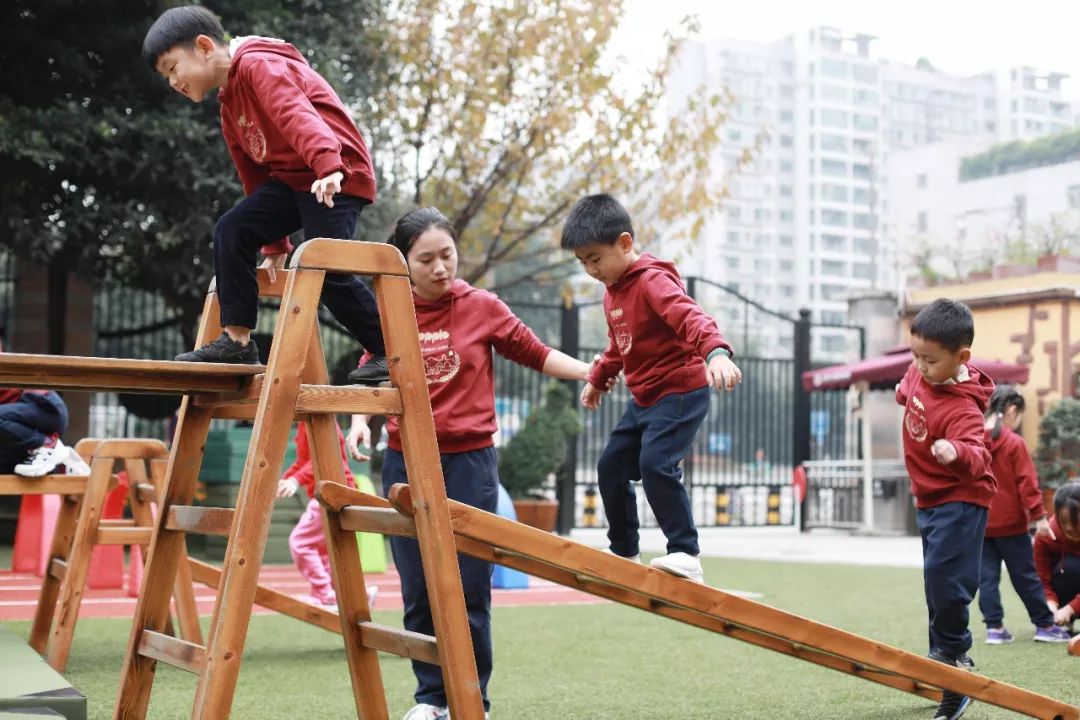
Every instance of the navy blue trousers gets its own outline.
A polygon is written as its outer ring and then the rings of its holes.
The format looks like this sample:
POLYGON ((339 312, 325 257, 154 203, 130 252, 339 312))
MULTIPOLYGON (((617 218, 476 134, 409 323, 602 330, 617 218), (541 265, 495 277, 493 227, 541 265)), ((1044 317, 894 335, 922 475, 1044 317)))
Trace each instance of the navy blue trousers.
POLYGON ((978 601, 987 628, 996 628, 1003 625, 1004 615, 999 588, 1003 562, 1007 570, 1014 589, 1024 604, 1032 623, 1037 627, 1045 627, 1053 624, 1053 615, 1048 608, 1042 585, 1034 566, 1032 542, 1028 534, 983 539, 980 583, 978 601))
POLYGON ((1051 585, 1058 598, 1060 607, 1068 604, 1080 594, 1080 556, 1068 554, 1054 567, 1051 581, 1051 585))
POLYGON ((668 395, 650 407, 643 407, 631 402, 612 434, 598 462, 598 486, 609 528, 608 535, 611 552, 629 558, 639 553, 639 523, 636 495, 632 482, 640 480, 650 506, 667 540, 668 553, 683 552, 695 556, 699 554, 698 535, 693 519, 689 496, 682 482, 682 462, 690 450, 695 436, 708 411, 710 389, 706 387, 687 393, 668 395))
MULTIPOLYGON (((493 666, 491 623, 491 586, 492 564, 479 559, 459 554, 458 559, 480 686, 486 710, 490 708, 487 689, 493 666)), ((440 456, 448 498, 492 513, 496 512, 498 493, 497 453, 494 447, 440 456)), ((406 630, 430 635, 434 634, 433 620, 417 540, 392 536, 390 541, 393 560, 401 579, 404 608, 404 626, 406 630)), ((437 666, 414 660, 412 666, 417 682, 415 702, 441 706, 448 705, 441 669, 437 666)), ((403 454, 387 448, 382 469, 384 495, 393 484, 408 482, 403 454)))
POLYGON ((972 638, 969 629, 969 607, 979 587, 982 548, 988 514, 986 508, 963 502, 952 502, 931 508, 918 510, 917 519, 922 541, 924 565, 924 589, 928 609, 930 649, 939 651, 953 658, 963 655, 971 648, 972 638))
POLYGON ((0 405, 0 473, 12 473, 15 465, 25 461, 30 451, 43 445, 50 436, 62 433, 68 426, 68 413, 65 402, 57 393, 51 391, 44 393, 23 392, 18 401, 0 405))
MULTIPOLYGON (((316 201, 312 193, 295 191, 279 180, 270 180, 258 188, 220 218, 214 232, 215 278, 221 312, 220 321, 223 326, 234 325, 249 328, 255 328, 258 308, 258 291, 256 270, 259 249, 301 229, 307 239, 319 238, 352 239, 356 230, 357 218, 368 201, 357 197, 339 194, 333 198, 334 208, 329 208, 316 201)), ((375 298, 369 288, 354 274, 326 274, 321 301, 365 349, 377 355, 385 354, 385 350, 375 298)))

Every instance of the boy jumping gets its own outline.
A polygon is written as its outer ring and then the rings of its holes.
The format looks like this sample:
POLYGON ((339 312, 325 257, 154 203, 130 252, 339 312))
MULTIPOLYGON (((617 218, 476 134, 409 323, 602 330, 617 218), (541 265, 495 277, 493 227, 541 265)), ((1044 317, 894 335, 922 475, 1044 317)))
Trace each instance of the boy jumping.
MULTIPOLYGON (((257 363, 260 355, 250 335, 256 324, 258 293, 255 266, 259 251, 267 256, 263 266, 272 269, 282 266, 290 246, 287 235, 302 228, 306 237, 353 238, 359 213, 375 199, 375 180, 366 144, 335 92, 291 44, 272 38, 238 37, 226 43, 222 25, 215 15, 199 5, 168 9, 154 22, 144 38, 143 56, 173 89, 197 103, 217 89, 223 135, 247 196, 219 219, 214 232, 215 276, 221 311, 222 335, 204 347, 176 356, 177 361, 257 363)), ((321 300, 374 358, 364 366, 364 372, 350 374, 350 382, 373 385, 389 379, 375 298, 365 284, 354 275, 326 274, 321 300)))
MULTIPOLYGON (((924 560, 924 586, 929 615, 930 658, 962 669, 975 669, 967 653, 972 644, 968 608, 979 586, 982 547, 989 507, 997 486, 991 470, 991 455, 985 444, 984 415, 994 388, 993 382, 969 363, 975 328, 970 310, 962 303, 940 298, 919 311, 910 328, 913 361, 897 389, 897 402, 905 406, 903 439, 904 457, 916 503, 924 560)), ((972 699, 946 690, 933 720, 956 720, 970 707, 972 699)))
POLYGON ((709 408, 709 387, 731 390, 743 379, 740 369, 731 361, 732 351, 713 320, 688 296, 675 265, 636 251, 630 216, 620 203, 606 193, 584 197, 573 208, 562 231, 561 247, 573 251, 589 275, 606 285, 604 307, 609 329, 609 344, 591 373, 580 398, 584 408, 595 409, 608 382, 622 370, 633 398, 598 461, 598 484, 609 526, 610 552, 634 560, 639 560, 638 515, 633 481, 640 479, 648 501, 666 537, 668 554, 651 560, 650 566, 703 583, 697 534, 686 489, 682 483, 682 463, 709 408))

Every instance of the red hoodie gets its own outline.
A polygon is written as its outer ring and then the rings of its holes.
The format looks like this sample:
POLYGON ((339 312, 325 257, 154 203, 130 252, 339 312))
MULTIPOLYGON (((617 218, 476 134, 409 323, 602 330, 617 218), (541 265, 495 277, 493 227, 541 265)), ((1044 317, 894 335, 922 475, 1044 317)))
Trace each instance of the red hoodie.
POLYGON ((342 193, 374 201, 376 193, 376 184, 366 143, 334 90, 307 62, 292 44, 266 38, 251 38, 240 42, 233 55, 225 86, 219 92, 221 124, 226 143, 247 195, 272 178, 280 180, 296 191, 309 192, 314 181, 337 171, 343 172, 342 193))
MULTIPOLYGON (((493 350, 509 360, 538 371, 542 369, 551 350, 493 293, 475 288, 460 279, 454 281, 450 290, 437 300, 429 301, 413 293, 417 324, 440 453, 459 453, 493 446, 497 428, 495 411, 493 350)), ((391 448, 401 452, 398 418, 390 417, 386 424, 391 448)))
MULTIPOLYGON (((1055 516, 1050 518, 1050 527, 1057 540, 1041 536, 1036 536, 1033 549, 1035 565, 1042 584, 1047 600, 1061 604, 1061 600, 1052 588, 1051 579, 1055 573, 1060 572, 1060 568, 1067 554, 1080 556, 1080 542, 1074 542, 1066 539, 1055 516)), ((1070 599, 1069 604, 1077 615, 1080 616, 1080 595, 1070 599)))
MULTIPOLYGON (((294 441, 296 446, 296 457, 294 463, 288 467, 282 475, 282 478, 293 477, 305 490, 310 498, 314 499, 315 482, 313 466, 305 423, 299 423, 299 427, 294 441)), ((343 465, 347 485, 355 487, 355 481, 348 464, 344 438, 339 427, 337 431, 340 449, 340 455, 343 465)))
POLYGON ((608 381, 622 370, 634 400, 640 406, 651 406, 667 395, 689 392, 706 386, 705 359, 712 350, 722 348, 731 352, 716 323, 687 293, 675 265, 644 253, 628 269, 620 279, 606 289, 604 305, 608 326, 609 343, 598 364, 591 371, 589 381, 595 388, 606 388, 608 381))
POLYGON ((995 478, 990 469, 991 457, 985 443, 985 411, 994 388, 993 382, 971 365, 967 365, 968 379, 950 384, 929 384, 912 364, 908 369, 897 390, 896 396, 898 404, 905 405, 903 441, 905 463, 911 480, 911 488, 918 508, 925 509, 951 502, 965 502, 988 508, 996 490, 995 478), (956 447, 958 459, 947 465, 942 465, 932 456, 931 447, 937 439, 946 439, 956 447))
POLYGON ((992 457, 992 472, 997 482, 997 491, 991 503, 985 536, 992 538, 1026 534, 1030 523, 1046 516, 1042 495, 1032 461, 1026 445, 1021 437, 1004 426, 998 438, 994 441, 987 432, 986 441, 992 457))

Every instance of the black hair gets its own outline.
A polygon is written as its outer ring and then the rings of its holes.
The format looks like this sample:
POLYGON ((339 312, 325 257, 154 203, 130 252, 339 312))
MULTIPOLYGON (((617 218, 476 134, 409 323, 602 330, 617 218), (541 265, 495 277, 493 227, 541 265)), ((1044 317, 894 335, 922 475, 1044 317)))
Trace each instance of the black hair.
POLYGON ((1007 384, 1001 384, 996 386, 991 396, 986 417, 995 416, 995 424, 990 437, 995 440, 1000 436, 1003 426, 1002 417, 1009 407, 1015 407, 1018 412, 1024 412, 1026 403, 1023 395, 1015 385, 1007 384))
POLYGON ((917 315, 912 323, 910 331, 911 335, 938 343, 943 347, 953 353, 971 345, 974 339, 974 323, 971 311, 964 303, 940 297, 922 309, 917 315))
POLYGON ((1056 492, 1054 498, 1054 510, 1060 524, 1063 513, 1067 518, 1072 531, 1076 532, 1080 527, 1080 482, 1073 481, 1062 485, 1056 492))
POLYGON ((412 245, 419 236, 428 230, 434 228, 447 232, 456 244, 458 240, 455 230, 448 219, 435 206, 410 210, 397 221, 393 232, 387 242, 396 247, 406 258, 412 245))
POLYGON ((187 48, 193 47, 196 38, 200 35, 205 35, 213 39, 218 43, 223 44, 225 35, 222 24, 216 15, 204 7, 195 5, 170 8, 160 15, 147 32, 144 41, 142 51, 143 58, 156 70, 156 64, 161 55, 178 45, 187 48))
POLYGON ((633 238, 634 232, 629 212, 614 198, 607 194, 594 194, 583 198, 577 202, 571 211, 563 227, 560 244, 562 249, 575 250, 582 247, 599 244, 614 245, 623 233, 627 233, 633 238))

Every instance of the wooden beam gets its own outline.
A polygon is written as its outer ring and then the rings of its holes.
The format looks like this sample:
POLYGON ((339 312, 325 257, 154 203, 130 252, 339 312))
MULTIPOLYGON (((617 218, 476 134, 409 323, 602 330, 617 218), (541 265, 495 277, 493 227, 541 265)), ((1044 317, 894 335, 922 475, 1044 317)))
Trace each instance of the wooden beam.
POLYGON ((194 674, 201 673, 205 665, 205 647, 160 633, 144 629, 141 634, 138 648, 138 652, 141 656, 166 663, 172 666, 194 674))
MULTIPOLYGON (((637 593, 653 603, 692 612, 786 642, 796 654, 809 650, 847 660, 859 669, 860 678, 868 674, 906 678, 912 681, 912 692, 921 686, 951 690, 985 702, 1036 717, 1078 720, 1080 710, 1066 703, 956 668, 948 667, 922 656, 893 647, 756 602, 664 573, 514 522, 451 500, 450 511, 455 534, 567 571, 585 582, 637 593)), ((413 508, 409 485, 396 485, 391 489, 390 503, 408 515, 413 508)))
POLYGON ((415 522, 392 508, 376 508, 349 506, 341 510, 339 514, 339 521, 341 529, 355 532, 371 532, 389 535, 416 538, 415 522))
POLYGON ((135 486, 134 491, 137 495, 137 499, 141 502, 151 502, 156 503, 158 499, 157 489, 152 483, 139 483, 135 486))
POLYGON ((361 643, 366 647, 388 653, 436 665, 439 664, 437 644, 434 638, 423 634, 391 627, 371 622, 359 622, 358 626, 360 633, 361 643))
POLYGON ((19 387, 46 387, 59 390, 114 391, 177 394, 239 391, 253 375, 265 372, 261 365, 183 362, 92 357, 76 357, 28 354, 4 353, 0 357, 0 386, 19 387))
POLYGON ((99 527, 94 539, 94 545, 148 545, 152 538, 154 528, 144 527, 99 527))
MULTIPOLYGON (((15 475, 0 475, 0 495, 38 495, 53 494, 81 496, 85 493, 88 476, 82 475, 47 475, 40 477, 32 478, 15 475)), ((114 474, 109 480, 109 490, 115 488, 118 480, 114 474)))
MULTIPOLYGON (((339 386, 320 384, 301 384, 298 393, 295 413, 300 414, 347 414, 400 415, 402 411, 400 395, 395 388, 369 387, 355 385, 339 386)), ((238 405, 258 403, 266 376, 258 375, 241 391, 195 396, 194 401, 197 406, 217 409, 238 405)))
MULTIPOLYGON (((317 238, 303 243, 292 255, 289 265, 292 269, 303 268, 324 270, 339 273, 409 277, 408 268, 399 250, 393 246, 385 243, 363 243, 363 252, 357 252, 355 241, 317 238)), ((403 308, 395 308, 398 312, 403 308)))
MULTIPOLYGON (((337 612, 306 603, 293 597, 270 589, 260 585, 256 589, 255 604, 327 630, 341 634, 341 625, 337 612)), ((189 558, 188 563, 193 580, 214 589, 220 589, 221 570, 211 565, 189 558)))
POLYGON ((176 505, 168 509, 165 525, 165 529, 207 535, 228 536, 234 515, 234 510, 230 508, 220 508, 176 505))

